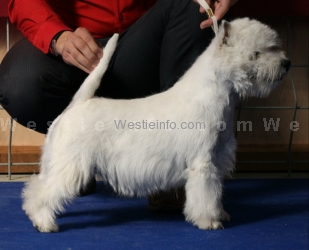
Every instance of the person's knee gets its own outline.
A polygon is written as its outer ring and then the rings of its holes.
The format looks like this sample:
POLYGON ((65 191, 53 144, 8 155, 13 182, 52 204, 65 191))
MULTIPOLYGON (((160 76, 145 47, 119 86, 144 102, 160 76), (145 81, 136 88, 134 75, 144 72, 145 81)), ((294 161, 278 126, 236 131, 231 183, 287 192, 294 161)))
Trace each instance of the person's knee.
POLYGON ((42 98, 40 94, 40 88, 36 88, 32 85, 39 80, 39 77, 29 76, 23 76, 22 79, 19 77, 14 77, 19 74, 14 74, 9 76, 5 75, 1 77, 0 82, 0 102, 3 107, 8 113, 12 118, 16 119, 17 122, 27 127, 32 126, 34 122, 38 122, 39 118, 41 115, 42 98), (32 84, 29 87, 29 81, 32 84))
POLYGON ((0 65, 0 103, 5 107, 19 103, 23 103, 23 101, 34 97, 28 95, 36 88, 35 84, 39 81, 39 76, 42 72, 38 72, 40 62, 40 58, 43 53, 39 51, 25 39, 23 39, 13 46, 13 47, 5 56, 3 60, 0 65))
POLYGON ((50 105, 55 105, 49 103, 59 99, 59 94, 61 97, 66 95, 66 87, 62 88, 60 83, 54 84, 59 80, 61 65, 55 60, 47 56, 36 48, 26 40, 22 40, 13 46, 13 48, 7 53, 0 66, 0 103, 9 114, 12 117, 24 126, 30 126, 38 132, 46 133, 48 126, 47 121, 52 120, 62 111, 56 111, 49 116, 50 105))

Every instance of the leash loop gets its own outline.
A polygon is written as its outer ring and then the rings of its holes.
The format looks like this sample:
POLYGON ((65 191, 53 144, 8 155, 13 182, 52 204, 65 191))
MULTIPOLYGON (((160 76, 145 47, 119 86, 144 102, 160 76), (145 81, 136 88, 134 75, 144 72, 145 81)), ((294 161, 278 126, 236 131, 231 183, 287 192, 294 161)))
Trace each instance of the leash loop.
POLYGON ((216 36, 218 33, 218 21, 215 15, 214 15, 212 10, 205 0, 197 0, 197 1, 201 6, 202 7, 204 8, 209 19, 210 18, 211 18, 213 22, 213 25, 211 26, 216 36))

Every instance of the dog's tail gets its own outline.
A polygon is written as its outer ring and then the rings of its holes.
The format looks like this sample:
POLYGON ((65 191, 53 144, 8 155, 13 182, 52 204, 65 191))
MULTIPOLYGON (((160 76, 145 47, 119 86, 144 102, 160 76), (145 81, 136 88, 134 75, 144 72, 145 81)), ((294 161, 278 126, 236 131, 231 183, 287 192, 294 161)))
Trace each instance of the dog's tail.
POLYGON ((99 86, 102 78, 107 69, 116 47, 119 35, 120 34, 114 34, 109 40, 107 44, 104 49, 103 56, 100 61, 99 63, 94 70, 90 73, 74 96, 72 102, 70 103, 70 107, 80 104, 90 99, 94 96, 95 92, 99 86))

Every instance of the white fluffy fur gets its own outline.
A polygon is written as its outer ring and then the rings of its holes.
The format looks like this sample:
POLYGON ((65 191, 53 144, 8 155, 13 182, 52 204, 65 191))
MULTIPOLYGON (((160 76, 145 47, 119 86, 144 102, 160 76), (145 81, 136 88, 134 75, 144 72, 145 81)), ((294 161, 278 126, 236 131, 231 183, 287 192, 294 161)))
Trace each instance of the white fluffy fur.
POLYGON ((222 229, 221 221, 229 220, 229 216, 223 209, 221 202, 223 179, 226 174, 232 171, 235 159, 236 142, 233 133, 233 112, 238 96, 266 96, 287 71, 281 64, 285 58, 284 53, 280 50, 276 33, 268 27, 254 20, 239 19, 229 23, 224 21, 220 28, 219 34, 212 42, 209 47, 177 83, 168 91, 145 98, 130 100, 116 100, 94 97, 94 93, 98 86, 116 46, 118 35, 114 35, 104 50, 104 56, 97 68, 90 74, 76 94, 71 104, 55 121, 50 129, 45 142, 41 163, 41 173, 33 177, 23 190, 23 207, 35 227, 42 232, 54 232, 58 230, 55 220, 55 213, 63 211, 63 204, 69 202, 94 174, 94 168, 118 192, 124 195, 146 195, 159 190, 164 190, 182 185, 186 187, 186 201, 184 212, 187 220, 202 229, 222 229), (114 123, 116 119, 139 122, 145 120, 172 121, 176 123, 202 121, 206 123, 206 130, 193 129, 189 130, 166 130, 162 129, 144 130, 115 129, 114 123), (217 124, 221 121, 227 124, 225 131, 218 131, 217 124), (100 120, 104 125, 104 129, 99 132, 95 125, 100 120))

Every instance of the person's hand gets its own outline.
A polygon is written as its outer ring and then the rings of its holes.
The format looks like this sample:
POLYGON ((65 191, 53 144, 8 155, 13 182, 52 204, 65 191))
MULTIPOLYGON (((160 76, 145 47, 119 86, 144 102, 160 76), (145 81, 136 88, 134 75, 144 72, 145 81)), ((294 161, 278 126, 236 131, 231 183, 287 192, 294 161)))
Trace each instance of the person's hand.
MULTIPOLYGON (((226 14, 230 7, 234 5, 238 0, 215 0, 217 1, 211 0, 205 0, 213 11, 214 14, 218 20, 222 19, 225 14, 226 14)), ((201 29, 203 29, 209 27, 213 24, 213 22, 211 18, 206 19, 208 20, 203 21, 200 25, 201 29)), ((203 9, 200 5, 200 12, 202 13, 206 13, 205 9, 203 9)), ((197 0, 195 0, 193 1, 198 3, 197 0)))
POLYGON ((102 58, 103 54, 102 50, 91 34, 87 29, 83 28, 77 28, 74 32, 70 31, 65 31, 61 34, 57 40, 56 46, 56 50, 58 54, 62 56, 62 58, 67 64, 75 66, 88 73, 90 73, 96 66, 99 62, 100 58, 102 58))

